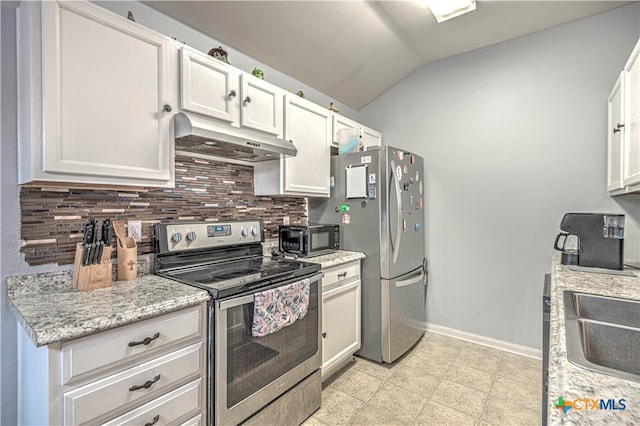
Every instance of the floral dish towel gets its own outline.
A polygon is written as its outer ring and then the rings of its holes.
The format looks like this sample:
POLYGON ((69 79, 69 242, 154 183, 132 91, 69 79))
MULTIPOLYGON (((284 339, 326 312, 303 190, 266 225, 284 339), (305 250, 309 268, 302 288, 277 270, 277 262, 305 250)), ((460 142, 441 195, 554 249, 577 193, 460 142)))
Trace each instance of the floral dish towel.
POLYGON ((310 288, 310 279, 307 278, 297 282, 272 289, 254 293, 254 313, 252 327, 252 337, 262 337, 275 332, 289 325, 293 324, 296 320, 301 319, 306 315, 308 309, 310 288))

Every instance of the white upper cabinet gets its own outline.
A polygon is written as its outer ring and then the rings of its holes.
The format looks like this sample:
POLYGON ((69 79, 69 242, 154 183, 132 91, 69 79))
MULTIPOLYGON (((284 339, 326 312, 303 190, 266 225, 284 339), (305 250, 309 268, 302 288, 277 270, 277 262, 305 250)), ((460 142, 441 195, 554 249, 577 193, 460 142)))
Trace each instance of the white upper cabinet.
POLYGON ((231 123, 238 122, 239 118, 238 98, 239 88, 238 82, 239 74, 238 70, 199 52, 183 47, 181 51, 181 67, 180 94, 181 108, 187 111, 194 112, 231 123))
POLYGON ((19 8, 18 60, 20 109, 19 114, 20 183, 39 181, 166 187, 173 187, 173 135, 171 122, 175 107, 176 52, 170 39, 88 2, 22 2, 19 8))
POLYGON ((614 85, 608 100, 608 129, 607 189, 611 195, 640 192, 640 39, 632 52, 622 72, 614 85))
POLYGON ((339 146, 340 136, 340 130, 350 130, 354 132, 358 135, 359 143, 362 147, 364 149, 371 146, 382 146, 382 134, 375 130, 367 127, 355 121, 335 113, 334 112, 333 120, 332 146, 337 147, 339 146))
POLYGON ((362 126, 362 140, 364 145, 364 149, 371 146, 382 146, 382 133, 370 128, 366 127, 367 126, 362 126))
POLYGON ((624 147, 623 182, 624 186, 636 186, 640 185, 640 39, 634 49, 624 69, 627 74, 627 82, 625 92, 627 96, 626 107, 626 121, 625 126, 626 134, 624 147))
POLYGON ((625 72, 623 71, 618 78, 609 96, 608 103, 608 158, 607 181, 607 191, 613 191, 623 188, 622 176, 623 172, 623 140, 626 133, 624 125, 624 111, 625 113, 624 98, 625 72))
POLYGON ((256 195, 320 196, 325 197, 329 196, 331 123, 331 111, 292 94, 285 94, 285 133, 284 138, 293 142, 297 150, 297 155, 276 160, 259 162, 254 164, 254 190, 256 195))
POLYGON ((215 58, 187 47, 182 47, 180 65, 181 72, 180 87, 180 105, 183 110, 197 113, 223 121, 235 127, 244 127, 279 136, 283 135, 283 121, 284 91, 276 86, 241 71, 215 58))

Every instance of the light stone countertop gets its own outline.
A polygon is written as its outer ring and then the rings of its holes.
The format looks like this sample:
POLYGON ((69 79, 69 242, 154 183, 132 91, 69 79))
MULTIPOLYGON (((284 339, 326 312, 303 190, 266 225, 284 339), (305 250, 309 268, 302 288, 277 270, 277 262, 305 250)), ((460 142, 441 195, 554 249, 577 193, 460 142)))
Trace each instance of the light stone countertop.
MULTIPOLYGON (((640 300, 640 277, 632 277, 626 276, 572 271, 560 263, 560 257, 557 253, 553 258, 551 276, 550 350, 549 359, 548 412, 548 425, 640 425, 640 382, 622 379, 585 369, 569 362, 567 358, 563 294, 565 290, 640 300), (587 410, 569 409, 567 413, 553 407, 561 396, 566 401, 574 401, 578 399, 594 399, 615 400, 626 399, 626 410, 587 410)), ((579 407, 585 404, 580 402, 579 407)))
POLYGON ((57 272, 11 277, 7 278, 7 284, 9 305, 35 345, 41 346, 77 338, 198 304, 209 299, 209 294, 205 291, 154 275, 144 275, 133 281, 114 281, 111 287, 87 291, 80 291, 72 287, 72 271, 57 272))
MULTIPOLYGON (((297 260, 312 263, 320 264, 322 269, 326 269, 353 261, 365 258, 366 257, 365 253, 341 250, 337 250, 336 252, 326 254, 312 257, 309 258, 299 257, 294 260, 297 260)), ((271 256, 272 251, 278 249, 278 239, 273 240, 267 240, 262 244, 264 256, 271 256)))

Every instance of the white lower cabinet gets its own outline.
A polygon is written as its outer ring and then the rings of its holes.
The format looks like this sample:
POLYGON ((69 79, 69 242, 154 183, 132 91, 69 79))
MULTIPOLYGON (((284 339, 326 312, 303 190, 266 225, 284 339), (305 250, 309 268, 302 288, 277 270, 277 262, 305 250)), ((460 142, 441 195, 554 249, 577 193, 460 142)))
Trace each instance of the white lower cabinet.
POLYGON ((21 339, 20 351, 23 356, 23 367, 20 371, 19 416, 20 424, 58 424, 65 425, 88 424, 206 424, 206 303, 70 341, 36 349, 31 342, 21 339))
POLYGON ((360 260, 327 269, 323 279, 322 296, 322 380, 324 381, 352 359, 353 354, 361 347, 361 297, 360 260))

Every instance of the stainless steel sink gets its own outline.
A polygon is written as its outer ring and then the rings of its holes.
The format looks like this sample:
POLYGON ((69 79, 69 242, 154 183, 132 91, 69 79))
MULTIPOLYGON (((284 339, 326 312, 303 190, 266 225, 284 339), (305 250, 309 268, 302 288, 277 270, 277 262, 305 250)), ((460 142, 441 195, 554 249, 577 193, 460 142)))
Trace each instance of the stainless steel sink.
POLYGON ((564 296, 565 322, 567 349, 567 355, 570 362, 593 371, 631 380, 640 381, 640 301, 565 291, 564 296))
POLYGON ((573 293, 575 311, 578 317, 588 319, 632 327, 640 327, 640 301, 586 294, 582 293, 573 293))

